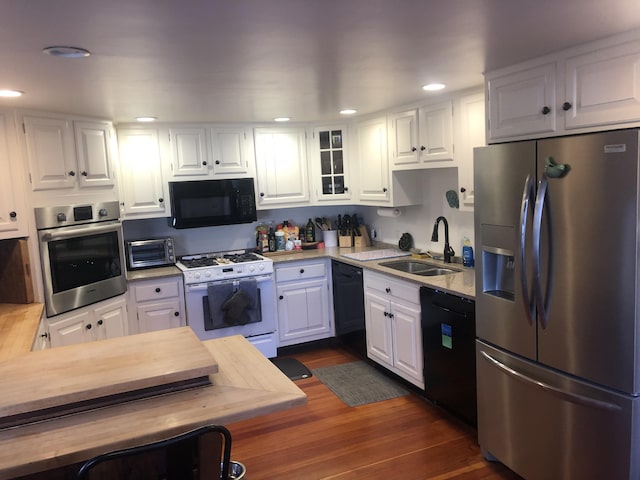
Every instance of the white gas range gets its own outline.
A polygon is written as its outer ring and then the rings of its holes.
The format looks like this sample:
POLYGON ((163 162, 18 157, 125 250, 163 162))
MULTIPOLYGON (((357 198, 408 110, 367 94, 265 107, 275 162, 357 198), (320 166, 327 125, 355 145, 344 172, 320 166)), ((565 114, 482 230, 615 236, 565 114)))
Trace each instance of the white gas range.
POLYGON ((201 340, 205 340, 239 334, 243 335, 266 356, 270 358, 277 356, 277 315, 272 260, 251 251, 237 250, 233 251, 188 255, 179 258, 176 265, 183 272, 188 323, 201 340))

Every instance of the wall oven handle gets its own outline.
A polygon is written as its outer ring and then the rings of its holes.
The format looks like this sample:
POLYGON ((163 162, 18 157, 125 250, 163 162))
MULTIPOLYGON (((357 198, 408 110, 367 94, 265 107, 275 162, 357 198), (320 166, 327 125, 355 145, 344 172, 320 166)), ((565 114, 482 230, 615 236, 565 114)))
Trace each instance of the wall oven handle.
POLYGON ((533 199, 535 181, 529 173, 525 181, 522 197, 520 220, 520 248, 521 288, 523 298, 523 302, 527 318, 529 324, 533 326, 534 318, 534 304, 532 296, 529 292, 529 288, 527 274, 526 241, 527 237, 527 224, 531 203, 533 199))
POLYGON ((602 401, 567 391, 544 382, 532 378, 506 365, 485 352, 481 350, 480 353, 486 361, 506 374, 533 387, 541 389, 554 395, 564 400, 574 403, 583 405, 588 407, 611 411, 621 410, 621 406, 611 403, 602 401))
POLYGON ((45 242, 71 238, 102 233, 110 231, 114 231, 114 227, 120 227, 122 223, 118 222, 109 222, 104 224, 87 226, 87 225, 76 227, 68 227, 61 231, 47 231, 41 235, 41 240, 45 242))

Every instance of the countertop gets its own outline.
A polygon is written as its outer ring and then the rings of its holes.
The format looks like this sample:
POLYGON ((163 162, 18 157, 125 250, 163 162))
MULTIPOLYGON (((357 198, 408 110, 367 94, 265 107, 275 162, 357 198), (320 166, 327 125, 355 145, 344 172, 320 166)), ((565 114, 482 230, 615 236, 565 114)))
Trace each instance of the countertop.
MULTIPOLYGON (((178 434, 206 424, 226 424, 306 404, 306 395, 241 335, 202 342, 218 367, 218 372, 210 375, 211 385, 127 402, 31 424, 0 430, 0 480, 73 465, 104 452, 150 442, 178 434)), ((115 345, 119 339, 104 340, 115 345)), ((88 350, 93 348, 92 343, 84 344, 88 350)), ((63 356, 65 346, 59 349, 63 356)))
MULTIPOLYGON (((342 256, 347 254, 385 249, 398 248, 393 245, 379 243, 368 247, 352 247, 348 248, 334 247, 294 251, 289 253, 281 252, 265 255, 273 260, 275 266, 282 263, 323 258, 329 258, 360 267, 376 271, 463 297, 475 300, 475 270, 464 266, 460 263, 447 264, 439 260, 427 259, 421 261, 435 265, 460 270, 456 273, 431 277, 425 277, 399 271, 380 265, 385 262, 405 258, 412 258, 412 256, 362 261, 352 259, 342 256)), ((153 268, 131 271, 127 271, 127 281, 133 281, 174 276, 183 274, 178 267, 167 267, 153 268)))
POLYGON ((45 305, 38 303, 30 304, 0 304, 0 362, 4 361, 23 354, 30 352, 35 338, 43 311, 45 305))
POLYGON ((411 256, 388 258, 377 260, 360 261, 342 256, 346 254, 394 248, 394 245, 380 244, 375 246, 355 248, 357 247, 346 248, 334 247, 319 249, 302 250, 289 253, 280 253, 270 256, 276 266, 282 263, 323 258, 329 258, 367 269, 390 275, 422 285, 448 292, 463 297, 475 300, 475 270, 458 263, 449 264, 433 259, 425 259, 420 261, 438 266, 460 270, 460 272, 432 277, 426 277, 403 272, 380 265, 389 261, 413 258, 411 256))

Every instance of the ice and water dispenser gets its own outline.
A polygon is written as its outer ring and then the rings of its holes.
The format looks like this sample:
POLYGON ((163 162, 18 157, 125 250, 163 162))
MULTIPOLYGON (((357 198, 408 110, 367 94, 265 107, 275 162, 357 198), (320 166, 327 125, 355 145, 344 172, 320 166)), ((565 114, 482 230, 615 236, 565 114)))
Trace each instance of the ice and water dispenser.
POLYGON ((514 231, 513 227, 490 225, 482 225, 482 242, 481 246, 482 264, 482 293, 513 301, 515 297, 515 270, 513 245, 514 241, 514 231))

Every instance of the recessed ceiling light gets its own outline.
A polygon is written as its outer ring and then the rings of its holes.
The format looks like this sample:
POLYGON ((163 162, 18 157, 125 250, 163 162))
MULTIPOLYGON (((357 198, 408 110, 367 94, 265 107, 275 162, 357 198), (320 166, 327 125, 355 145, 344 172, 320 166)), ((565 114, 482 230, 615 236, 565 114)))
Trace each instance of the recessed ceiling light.
POLYGON ((78 47, 68 46, 51 46, 43 49, 43 52, 50 55, 58 57, 69 58, 81 58, 90 56, 90 51, 86 49, 78 47))
POLYGON ((436 91, 441 90, 445 88, 445 85, 440 83, 433 83, 422 86, 424 87, 421 88, 426 91, 436 91))
POLYGON ((136 117, 136 120, 139 122, 153 122, 158 119, 156 118, 158 117, 146 116, 139 116, 141 117, 136 117))
POLYGON ((357 113, 357 110, 353 109, 345 109, 340 111, 340 114, 345 115, 351 115, 357 113))
POLYGON ((23 96, 24 92, 16 90, 2 89, 0 89, 0 97, 18 97, 23 96))
POLYGON ((290 121, 290 117, 277 117, 273 119, 276 122, 285 122, 290 121))

